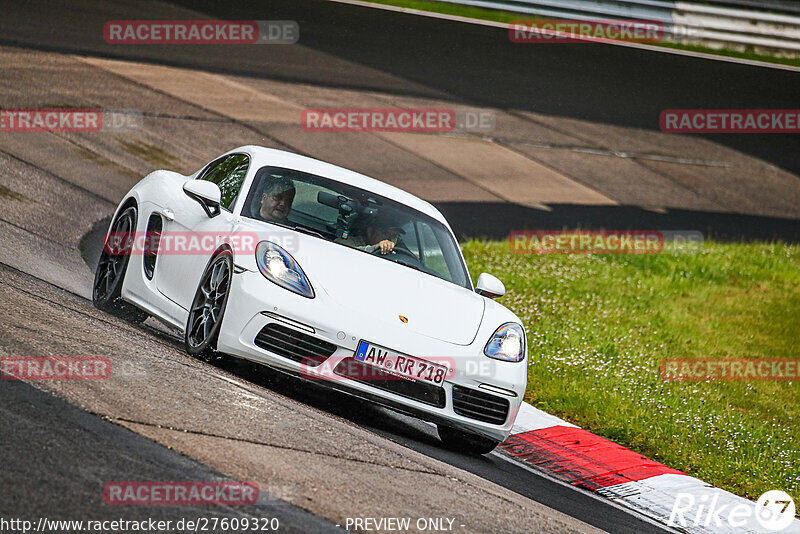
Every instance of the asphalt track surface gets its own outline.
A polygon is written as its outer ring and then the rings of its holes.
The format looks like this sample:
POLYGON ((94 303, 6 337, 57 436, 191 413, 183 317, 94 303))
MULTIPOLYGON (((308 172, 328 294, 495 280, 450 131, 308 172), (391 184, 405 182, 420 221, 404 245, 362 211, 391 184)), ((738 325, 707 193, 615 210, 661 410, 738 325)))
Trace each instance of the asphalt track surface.
POLYGON ((3 492, 0 514, 4 517, 43 517, 53 520, 86 520, 85 510, 92 509, 92 519, 141 521, 144 517, 157 521, 174 521, 201 516, 212 518, 278 518, 283 532, 340 532, 333 524, 297 507, 262 493, 259 502, 252 506, 208 506, 199 515, 196 507, 187 505, 130 507, 104 505, 102 487, 110 481, 149 480, 177 480, 222 481, 231 480, 218 472, 168 449, 134 432, 90 414, 49 393, 37 389, 23 382, 12 381, 3 384, 0 423, 5 451, 0 479, 3 492))
MULTIPOLYGON (((445 94, 455 100, 501 108, 542 112, 550 115, 653 130, 658 130, 658 114, 665 109, 703 108, 720 109, 755 108, 795 109, 800 91, 799 73, 601 44, 519 45, 498 37, 503 30, 314 0, 231 0, 225 2, 201 1, 172 2, 208 16, 231 20, 294 20, 300 24, 302 47, 287 47, 283 50, 237 49, 235 55, 223 47, 117 46, 105 43, 97 30, 108 20, 142 14, 136 7, 108 5, 96 11, 92 2, 78 2, 60 23, 50 2, 24 2, 25 8, 11 11, 5 18, 0 42, 27 45, 50 50, 82 52, 132 59, 142 59, 208 70, 329 86, 434 96, 445 94), (361 69, 343 68, 350 64, 357 64, 361 69)), ((718 135, 711 139, 770 162, 789 171, 800 174, 800 139, 790 134, 738 136, 718 135)))
MULTIPOLYGON (((101 504, 101 481, 135 479, 243 479, 257 464, 235 459, 262 457, 294 466, 294 472, 270 472, 258 510, 206 510, 204 515, 278 515, 289 531, 328 531, 336 526, 318 517, 347 517, 347 505, 329 495, 346 489, 338 471, 348 468, 355 488, 359 477, 381 478, 369 469, 390 468, 386 487, 373 489, 378 496, 403 491, 422 480, 436 490, 499 499, 509 508, 487 503, 486 512, 509 515, 504 531, 586 531, 589 525, 612 532, 660 532, 664 530, 601 499, 514 464, 498 454, 473 459, 441 449, 432 427, 393 412, 242 362, 225 360, 212 367, 181 354, 177 335, 151 322, 136 328, 93 310, 86 296, 104 222, 127 189, 155 165, 188 172, 207 159, 246 140, 322 156, 330 148, 254 122, 229 119, 169 95, 80 66, 67 54, 130 60, 237 76, 255 82, 266 80, 346 92, 377 93, 403 99, 429 99, 554 117, 554 130, 573 120, 656 132, 658 113, 664 108, 796 108, 800 74, 603 45, 562 45, 523 50, 497 37, 496 30, 329 3, 301 1, 192 3, 191 8, 205 17, 231 19, 291 19, 301 23, 301 46, 237 48, 235 53, 224 47, 115 47, 102 42, 102 24, 109 19, 189 18, 178 4, 120 6, 91 2, 57 5, 32 1, 6 10, 0 23, 4 78, 1 87, 4 107, 43 107, 82 103, 102 107, 142 109, 160 121, 146 143, 120 145, 79 135, 3 137, 0 141, 3 168, 0 186, 0 299, 3 303, 0 350, 3 355, 89 354, 103 350, 124 370, 121 384, 97 387, 55 384, 0 383, 0 423, 4 435, 1 516, 77 517, 186 517, 194 510, 109 508, 101 504), (279 433, 267 432, 258 418, 279 405, 284 410, 279 433), (373 466, 348 453, 368 442, 373 466), (317 485, 298 476, 302 465, 317 476, 317 485), (328 507, 309 496, 318 491, 331 497, 328 507), (237 385, 236 393, 218 386, 205 391, 206 383, 237 385), (320 455, 335 461, 333 467, 314 462, 320 455), (558 511, 578 520, 569 524, 558 511)), ((612 220, 632 225, 684 228, 691 222, 721 237, 800 240, 797 175, 800 170, 798 138, 785 135, 705 137, 703 153, 710 159, 731 149, 783 173, 766 198, 755 197, 745 180, 735 182, 741 196, 714 193, 728 201, 724 209, 692 208, 692 201, 666 196, 661 205, 648 199, 647 185, 632 185, 641 202, 625 202, 601 172, 588 183, 619 202, 611 207, 553 203, 545 211, 503 200, 464 200, 456 189, 434 198, 462 235, 503 235, 523 222, 603 226, 612 220), (704 148, 722 146, 717 155, 704 148)), ((368 172, 381 155, 359 154, 353 142, 340 163, 368 172)), ((445 510, 455 502, 424 493, 417 496, 445 510)), ((467 531, 486 531, 497 523, 468 523, 467 531)), ((671 148, 679 153, 698 142, 692 139, 671 148)), ((567 174, 554 158, 546 163, 567 174)))
MULTIPOLYGON (((800 137, 789 134, 774 134, 667 136, 659 133, 658 116, 663 109, 703 108, 720 109, 795 109, 800 91, 800 72, 753 66, 605 44, 520 45, 510 42, 504 30, 315 0, 276 0, 268 2, 233 0, 222 3, 209 1, 97 6, 93 1, 74 2, 71 9, 45 1, 24 2, 24 8, 9 9, 0 23, 0 43, 35 49, 148 62, 229 74, 252 80, 270 79, 346 91, 361 91, 503 110, 525 122, 506 121, 509 127, 493 133, 505 145, 615 199, 616 205, 585 205, 567 200, 548 203, 548 211, 506 203, 518 193, 510 189, 498 199, 433 198, 461 235, 503 238, 513 229, 559 227, 693 229, 721 239, 780 239, 793 242, 800 240, 800 195, 796 186, 800 169, 800 137), (196 16, 208 18, 299 21, 301 33, 300 45, 227 48, 223 46, 109 45, 102 40, 102 26, 108 20, 143 18, 153 17, 196 16), (650 160, 662 156, 700 160, 697 164, 679 166, 650 160), (592 161, 599 154, 619 155, 628 151, 634 155, 592 161)), ((355 167, 358 155, 334 150, 328 158, 355 167)), ((309 149, 302 141, 284 147, 305 153, 309 149)))
MULTIPOLYGON (((378 88, 383 90, 408 91, 412 84, 430 91, 452 95, 464 101, 499 108, 534 111, 556 116, 654 130, 658 129, 657 117, 662 110, 692 108, 733 109, 738 108, 795 109, 800 91, 798 73, 672 55, 610 45, 533 45, 527 48, 496 36, 506 31, 414 16, 399 17, 396 13, 300 0, 271 1, 267 7, 257 1, 235 0, 221 5, 215 2, 186 2, 182 4, 219 17, 253 18, 257 16, 298 21, 303 31, 302 45, 410 81, 409 85, 379 84, 371 77, 352 77, 351 72, 316 69, 301 73, 279 62, 270 68, 242 65, 239 71, 327 85, 378 88)), ((715 136, 711 139, 773 163, 795 173, 800 173, 800 139, 792 134, 752 136, 715 136)), ((223 58, 216 67, 224 69, 227 62, 223 58)))

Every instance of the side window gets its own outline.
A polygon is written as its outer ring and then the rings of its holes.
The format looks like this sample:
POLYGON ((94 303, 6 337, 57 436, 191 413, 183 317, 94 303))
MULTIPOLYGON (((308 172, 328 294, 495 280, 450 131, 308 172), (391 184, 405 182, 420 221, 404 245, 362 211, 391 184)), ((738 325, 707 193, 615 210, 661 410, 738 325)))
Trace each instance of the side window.
POLYGON ((219 186, 221 191, 221 206, 226 210, 230 211, 234 201, 239 193, 242 186, 249 167, 249 156, 242 154, 234 154, 219 159, 211 163, 198 179, 214 182, 219 186))
POLYGON ((317 199, 320 192, 335 194, 337 193, 324 187, 299 180, 295 180, 296 194, 292 207, 292 214, 296 216, 312 220, 318 224, 335 225, 339 213, 337 209, 320 203, 317 199))
POLYGON ((435 233, 429 225, 423 222, 417 224, 423 252, 423 260, 425 267, 438 273, 450 279, 451 273, 439 242, 435 233))

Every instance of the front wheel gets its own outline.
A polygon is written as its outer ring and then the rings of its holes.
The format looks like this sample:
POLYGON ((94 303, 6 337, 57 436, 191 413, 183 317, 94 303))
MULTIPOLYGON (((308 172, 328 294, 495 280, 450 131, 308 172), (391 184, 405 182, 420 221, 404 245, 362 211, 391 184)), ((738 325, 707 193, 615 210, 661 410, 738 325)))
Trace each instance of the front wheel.
POLYGON ((130 243, 136 231, 137 215, 137 210, 135 206, 130 206, 119 215, 112 226, 110 232, 104 241, 93 284, 93 305, 99 309, 113 314, 135 323, 140 323, 148 318, 148 314, 131 304, 121 300, 121 292, 130 258, 130 243))
POLYGON ((184 337, 185 350, 190 354, 207 361, 213 360, 216 356, 216 345, 231 285, 233 270, 232 257, 230 251, 223 251, 211 260, 202 277, 190 309, 184 337))
POLYGON ((499 441, 469 433, 464 431, 441 425, 437 425, 439 437, 447 448, 458 452, 475 455, 480 455, 490 453, 499 443, 499 441))

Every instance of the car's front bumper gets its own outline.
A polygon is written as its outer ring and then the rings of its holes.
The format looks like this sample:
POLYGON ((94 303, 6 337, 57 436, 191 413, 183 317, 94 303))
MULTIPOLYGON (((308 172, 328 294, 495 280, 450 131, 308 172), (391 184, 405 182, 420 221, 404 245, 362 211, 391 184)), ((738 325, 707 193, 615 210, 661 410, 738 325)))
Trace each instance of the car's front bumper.
POLYGON ((415 415, 423 419, 450 426, 502 441, 510 432, 525 390, 527 373, 525 361, 515 363, 492 360, 482 354, 484 345, 497 325, 483 325, 471 346, 456 345, 411 332, 400 323, 390 325, 371 317, 369 313, 357 314, 340 306, 323 291, 319 291, 315 299, 308 299, 274 285, 257 272, 246 271, 235 274, 219 337, 218 349, 225 353, 289 371, 310 380, 326 380, 329 385, 415 415), (439 361, 445 360, 455 368, 442 385, 444 399, 441 407, 378 387, 368 380, 353 380, 331 372, 342 361, 354 356, 358 343, 362 339, 411 356, 439 361), (335 346, 325 363, 316 368, 264 349, 256 344, 255 339, 267 324, 278 324, 335 346), (454 405, 453 390, 454 386, 491 395, 508 402, 508 412, 503 422, 498 424, 486 422, 464 414, 463 393, 459 395, 458 408, 454 405))

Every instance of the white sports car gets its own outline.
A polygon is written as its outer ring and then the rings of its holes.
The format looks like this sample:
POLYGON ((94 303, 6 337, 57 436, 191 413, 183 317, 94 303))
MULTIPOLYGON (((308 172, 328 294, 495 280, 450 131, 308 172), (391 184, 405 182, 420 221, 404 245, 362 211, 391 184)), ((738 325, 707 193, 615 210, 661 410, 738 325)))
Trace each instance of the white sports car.
POLYGON ((281 369, 436 423, 441 440, 450 448, 473 453, 488 453, 509 434, 526 388, 526 337, 518 316, 493 300, 506 292, 503 284, 490 274, 481 274, 474 288, 453 232, 440 212, 425 201, 385 183, 333 165, 291 153, 247 145, 221 156, 190 176, 162 170, 151 173, 131 189, 114 214, 95 276, 93 299, 97 307, 139 322, 151 315, 183 331, 186 351, 197 356, 229 355, 281 369))

